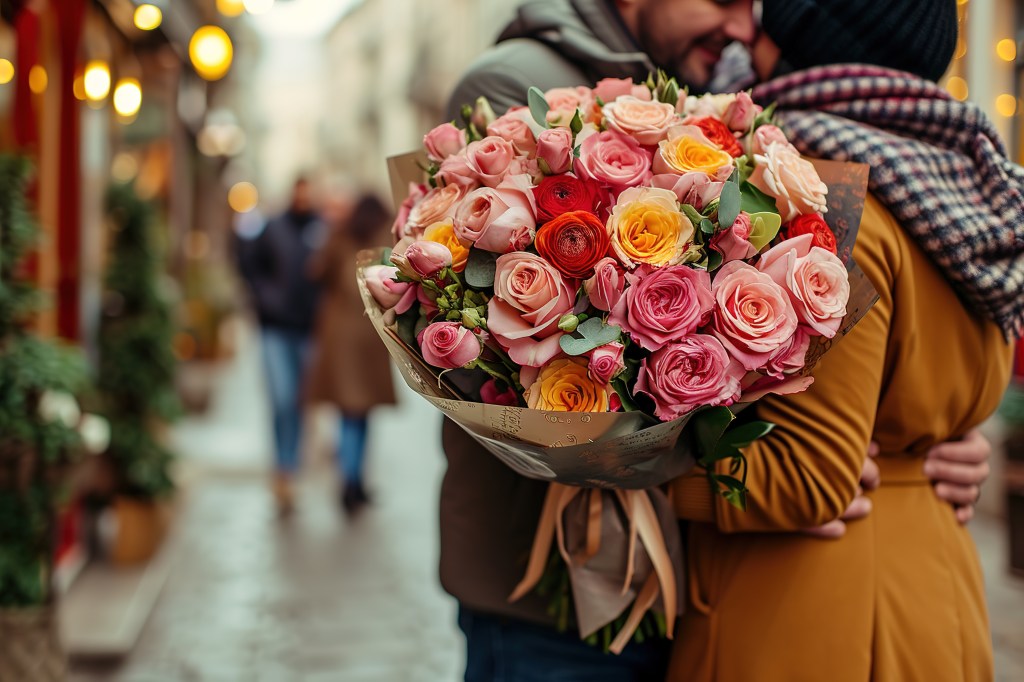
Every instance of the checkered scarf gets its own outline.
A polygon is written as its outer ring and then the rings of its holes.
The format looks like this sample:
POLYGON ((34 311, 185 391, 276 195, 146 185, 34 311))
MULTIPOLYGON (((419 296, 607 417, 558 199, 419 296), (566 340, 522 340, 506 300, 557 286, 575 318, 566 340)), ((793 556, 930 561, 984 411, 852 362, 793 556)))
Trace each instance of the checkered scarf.
POLYGON ((832 65, 794 72, 759 85, 753 89, 753 98, 762 103, 778 102, 777 119, 800 152, 811 157, 866 163, 871 165, 869 187, 939 268, 968 307, 996 321, 1008 337, 1021 337, 1024 323, 1024 169, 1009 161, 995 128, 976 105, 956 101, 934 83, 904 72, 863 65, 832 65))

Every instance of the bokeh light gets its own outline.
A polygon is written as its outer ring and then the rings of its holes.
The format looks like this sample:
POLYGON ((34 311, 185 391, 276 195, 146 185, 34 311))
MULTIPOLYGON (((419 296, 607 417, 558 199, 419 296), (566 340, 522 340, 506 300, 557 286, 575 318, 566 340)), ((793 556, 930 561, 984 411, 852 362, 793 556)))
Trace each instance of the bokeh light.
POLYGON ((966 100, 968 96, 968 87, 966 82, 962 77, 954 76, 949 78, 946 84, 946 88, 952 97, 960 101, 966 100))
POLYGON ((142 99, 142 91, 138 80, 133 78, 123 78, 117 84, 114 90, 113 99, 113 104, 116 112, 121 116, 126 118, 130 118, 136 115, 141 107, 142 99))
POLYGON ((0 85, 6 84, 12 81, 15 74, 15 70, 12 62, 7 59, 0 59, 0 85))
POLYGON ((162 22, 162 11, 154 5, 150 4, 142 4, 137 7, 134 14, 134 23, 137 28, 144 31, 150 31, 159 27, 162 22))
POLYGON ((31 91, 36 94, 42 94, 46 90, 48 83, 48 74, 43 66, 37 64, 30 69, 29 76, 29 86, 31 91))
POLYGON ((1017 51, 1016 43, 1011 39, 1002 39, 996 45, 996 52, 999 58, 1007 62, 1012 62, 1016 59, 1017 51))
POLYGON ((86 97, 93 102, 99 102, 106 98, 109 93, 111 85, 111 77, 109 67, 105 61, 99 60, 94 60, 87 63, 84 74, 84 89, 86 97))
POLYGON ((258 205, 259 199, 259 193, 254 184, 244 181, 236 183, 229 191, 228 196, 229 206, 237 213, 246 213, 253 210, 258 205))
POLYGON ((996 99, 996 110, 1001 116, 1010 117, 1016 113, 1017 105, 1017 100, 1013 95, 1004 93, 999 95, 996 99))
POLYGON ((245 6, 243 0, 217 0, 216 6, 219 13, 226 17, 236 17, 242 14, 245 10, 245 6))
POLYGON ((222 78, 230 69, 233 57, 233 48, 230 38, 224 30, 216 26, 208 25, 199 28, 193 35, 189 45, 189 53, 191 61, 198 74, 204 79, 212 81, 222 78))

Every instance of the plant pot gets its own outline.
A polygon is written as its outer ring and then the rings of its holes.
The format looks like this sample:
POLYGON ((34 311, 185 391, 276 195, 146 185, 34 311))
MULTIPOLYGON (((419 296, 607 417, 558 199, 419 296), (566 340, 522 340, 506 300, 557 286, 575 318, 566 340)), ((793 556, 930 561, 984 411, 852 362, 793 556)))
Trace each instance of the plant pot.
POLYGON ((57 634, 56 611, 52 606, 18 608, 0 608, 0 680, 9 680, 21 682, 59 682, 67 678, 67 662, 57 634))
POLYGON ((134 565, 146 562, 156 554, 166 534, 169 525, 170 509, 168 502, 119 496, 115 498, 112 506, 116 527, 110 553, 111 561, 115 564, 125 566, 134 565))

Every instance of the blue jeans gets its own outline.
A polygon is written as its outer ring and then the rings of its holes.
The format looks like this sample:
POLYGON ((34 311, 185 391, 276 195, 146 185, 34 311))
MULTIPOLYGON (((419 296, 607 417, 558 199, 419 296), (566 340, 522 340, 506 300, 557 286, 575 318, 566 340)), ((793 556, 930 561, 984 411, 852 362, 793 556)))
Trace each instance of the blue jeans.
POLYGON ((602 649, 582 641, 573 634, 557 632, 551 628, 476 612, 460 606, 458 622, 467 639, 467 661, 465 682, 663 682, 666 675, 670 643, 662 640, 640 644, 630 643, 620 655, 604 653, 602 649))
POLYGON ((368 425, 367 416, 350 416, 342 415, 341 419, 338 449, 339 466, 346 484, 361 484, 363 476, 363 466, 365 455, 368 425))
POLYGON ((278 472, 292 474, 299 468, 299 444, 302 422, 300 387, 309 347, 309 336, 301 331, 265 326, 261 330, 261 347, 268 390, 272 408, 275 449, 275 467, 278 472))

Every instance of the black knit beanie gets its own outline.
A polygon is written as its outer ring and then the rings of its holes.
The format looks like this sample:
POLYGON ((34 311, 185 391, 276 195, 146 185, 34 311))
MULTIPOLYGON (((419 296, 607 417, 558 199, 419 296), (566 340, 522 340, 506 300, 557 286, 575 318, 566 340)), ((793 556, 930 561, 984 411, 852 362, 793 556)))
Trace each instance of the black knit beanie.
POLYGON ((782 51, 782 59, 796 69, 836 63, 866 63, 910 72, 932 81, 938 80, 950 64, 956 45, 958 26, 956 0, 763 0, 763 28, 782 51))

